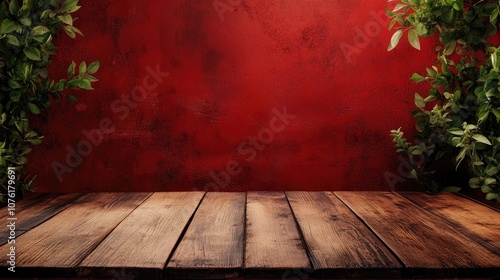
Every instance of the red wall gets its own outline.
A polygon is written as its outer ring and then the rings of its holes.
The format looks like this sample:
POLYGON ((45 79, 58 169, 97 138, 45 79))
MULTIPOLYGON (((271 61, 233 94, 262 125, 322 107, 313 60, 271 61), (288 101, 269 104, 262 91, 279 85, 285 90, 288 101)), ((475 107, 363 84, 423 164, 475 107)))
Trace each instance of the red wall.
POLYGON ((387 0, 360 1, 330 0, 199 0, 82 0, 75 25, 86 35, 75 40, 61 37, 58 42, 59 52, 50 71, 54 77, 62 77, 71 60, 102 61, 95 92, 78 91, 79 104, 56 104, 48 116, 36 121, 37 128, 46 136, 44 143, 31 154, 29 170, 36 174, 39 192, 92 191, 208 190, 231 191, 258 190, 385 190, 402 187, 387 183, 388 171, 400 181, 405 170, 394 153, 389 130, 402 126, 412 133, 413 95, 417 87, 408 80, 414 71, 421 71, 433 61, 433 41, 425 39, 421 53, 411 48, 405 39, 395 51, 386 52, 390 37, 384 12, 387 0))

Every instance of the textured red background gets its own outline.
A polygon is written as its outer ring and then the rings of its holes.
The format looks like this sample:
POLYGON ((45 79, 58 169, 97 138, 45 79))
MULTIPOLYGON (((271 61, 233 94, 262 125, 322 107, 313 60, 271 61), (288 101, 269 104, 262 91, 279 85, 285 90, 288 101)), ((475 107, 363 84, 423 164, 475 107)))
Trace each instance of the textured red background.
POLYGON ((390 172, 398 175, 398 162, 388 131, 403 126, 411 137, 413 125, 410 112, 414 107, 412 99, 417 87, 408 80, 414 71, 422 71, 433 62, 433 40, 424 40, 421 53, 411 48, 405 38, 395 51, 386 52, 391 35, 384 14, 387 0, 362 1, 326 0, 230 0, 87 0, 76 14, 79 19, 74 23, 86 36, 72 40, 63 36, 58 40, 59 54, 50 70, 53 77, 62 77, 71 60, 101 61, 96 90, 75 92, 80 104, 56 104, 48 115, 36 121, 37 128, 46 136, 45 142, 30 155, 29 171, 38 174, 37 184, 39 192, 99 191, 204 190, 234 191, 257 190, 390 190, 383 173, 390 172), (54 162, 67 165, 68 148, 76 149, 86 138, 82 131, 97 129, 102 119, 109 119, 115 129, 91 146, 92 152, 59 178, 53 170, 54 162), (148 67, 170 73, 141 101, 127 105, 120 100, 121 96, 130 96, 136 86, 142 86, 148 67), (285 108, 296 117, 279 132, 268 135, 274 109, 281 111, 285 108), (254 155, 245 141, 260 134, 270 143, 259 144, 254 155), (237 150, 240 145, 249 153, 243 155, 237 150), (214 174, 225 184, 217 186, 214 174))

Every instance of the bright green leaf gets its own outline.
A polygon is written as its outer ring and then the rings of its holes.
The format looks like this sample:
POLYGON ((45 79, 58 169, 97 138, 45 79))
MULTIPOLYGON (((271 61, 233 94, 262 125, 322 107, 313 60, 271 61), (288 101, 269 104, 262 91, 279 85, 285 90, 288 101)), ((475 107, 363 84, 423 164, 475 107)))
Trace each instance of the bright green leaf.
POLYGON ((421 83, 419 82, 425 81, 425 77, 422 76, 417 73, 414 73, 411 78, 410 80, 411 80, 416 83, 421 83))
POLYGON ((100 66, 100 61, 98 60, 93 62, 88 66, 88 70, 87 68, 89 74, 93 74, 97 72, 100 66))
POLYGON ((471 137, 478 142, 489 145, 492 145, 488 138, 487 139, 484 135, 480 134, 475 134, 471 137))
POLYGON ((82 75, 86 73, 87 71, 87 66, 85 61, 82 61, 79 66, 79 74, 82 75))
POLYGON ((484 184, 487 185, 492 185, 496 184, 497 180, 494 178, 490 178, 492 177, 485 179, 484 184))
POLYGON ((70 77, 74 77, 75 73, 76 64, 73 60, 72 62, 68 68, 67 73, 69 78, 70 77))
POLYGON ((488 200, 492 200, 498 198, 499 195, 495 193, 488 193, 485 198, 488 200))
POLYGON ((419 108, 423 108, 425 107, 426 103, 423 98, 422 96, 421 96, 417 93, 415 93, 414 102, 415 100, 415 105, 419 108))
POLYGON ((42 35, 47 33, 51 31, 46 27, 44 26, 37 26, 32 29, 32 34, 35 35, 42 35))
POLYGON ((78 4, 78 0, 68 0, 64 1, 64 2, 61 7, 62 10, 68 11, 75 8, 78 4))
POLYGON ((391 38, 391 40, 390 44, 388 48, 388 52, 389 51, 395 48, 399 42, 403 34, 403 31, 400 29, 396 31, 391 38))
POLYGON ((480 188, 482 185, 482 183, 480 179, 478 178, 471 178, 469 181, 469 186, 472 188, 480 188))
POLYGON ((410 29, 408 33, 408 40, 409 42, 415 49, 420 50, 420 44, 419 37, 415 29, 410 29))
POLYGON ((65 15, 61 15, 57 17, 59 20, 68 25, 73 25, 73 19, 71 15, 69 14, 63 14, 65 15))

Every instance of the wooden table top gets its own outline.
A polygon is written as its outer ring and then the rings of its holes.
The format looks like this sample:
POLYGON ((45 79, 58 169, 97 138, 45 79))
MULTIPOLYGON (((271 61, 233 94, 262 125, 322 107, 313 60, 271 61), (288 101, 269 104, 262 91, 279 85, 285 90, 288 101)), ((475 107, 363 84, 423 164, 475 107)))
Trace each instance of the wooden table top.
POLYGON ((495 279, 500 277, 500 211, 454 194, 401 193, 381 192, 251 192, 245 193, 159 192, 149 193, 40 194, 17 202, 15 217, 15 244, 8 244, 10 217, 7 208, 0 209, 0 216, 6 225, 0 228, 0 277, 31 277, 143 279, 163 278, 172 279, 271 279, 420 278, 464 278, 477 277, 495 279), (15 245, 15 272, 9 271, 9 253, 15 245))

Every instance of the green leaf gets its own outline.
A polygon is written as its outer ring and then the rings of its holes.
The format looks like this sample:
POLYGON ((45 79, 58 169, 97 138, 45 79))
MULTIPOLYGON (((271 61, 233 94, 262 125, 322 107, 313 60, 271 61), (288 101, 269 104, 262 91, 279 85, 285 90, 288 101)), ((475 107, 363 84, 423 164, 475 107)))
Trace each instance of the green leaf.
POLYGON ((9 19, 4 19, 0 25, 0 34, 6 34, 10 33, 15 30, 16 30, 17 26, 14 22, 9 19))
POLYGON ((70 11, 70 10, 75 8, 78 4, 78 0, 67 0, 62 4, 61 9, 61 10, 70 11))
POLYGON ((12 35, 11 36, 10 34, 5 37, 8 44, 14 45, 15 46, 19 46, 20 44, 16 36, 12 35))
POLYGON ((500 121, 500 108, 495 108, 493 109, 492 110, 492 111, 496 118, 499 123, 500 121))
POLYGON ((93 74, 97 72, 100 66, 100 61, 98 60, 93 62, 88 66, 88 70, 87 68, 89 74, 93 74))
POLYGON ((81 89, 89 90, 93 90, 93 89, 89 80, 85 79, 84 79, 80 80, 80 81, 78 85, 81 89))
POLYGON ((488 193, 485 198, 488 200, 492 200, 497 198, 499 195, 495 193, 488 193))
POLYGON ((23 0, 23 7, 22 5, 21 10, 26 11, 31 10, 31 8, 32 8, 34 4, 34 0, 23 0))
POLYGON ((75 6, 71 8, 67 11, 70 13, 72 13, 80 9, 82 7, 80 6, 75 6))
POLYGON ((453 53, 456 47, 457 40, 456 42, 456 40, 452 40, 447 46, 446 44, 446 47, 443 52, 443 53, 445 56, 450 55, 453 53))
POLYGON ((79 66, 79 74, 81 75, 85 74, 87 70, 87 66, 85 61, 82 61, 79 66))
POLYGON ((489 145, 492 145, 488 138, 487 139, 484 135, 480 134, 475 134, 471 137, 478 142, 489 145))
POLYGON ((487 193, 492 192, 492 188, 489 186, 483 185, 482 187, 481 185, 481 190, 483 193, 487 193))
POLYGON ((23 25, 28 27, 31 26, 32 22, 33 21, 29 18, 22 18, 18 20, 20 21, 19 22, 23 25))
POLYGON ((400 40, 403 34, 403 30, 401 29, 400 29, 396 31, 391 38, 391 41, 389 46, 387 50, 390 51, 396 47, 400 40))
POLYGON ((42 35, 47 33, 51 31, 46 27, 44 26, 37 26, 33 28, 31 33, 34 35, 42 35))
POLYGON ((22 94, 21 93, 20 91, 11 91, 10 95, 9 96, 10 100, 13 102, 19 102, 22 94))
POLYGON ((469 181, 469 186, 472 188, 480 188, 482 185, 481 179, 477 178, 471 178, 469 181))
POLYGON ((498 173, 499 172, 499 168, 498 167, 491 164, 490 164, 486 167, 485 172, 488 176, 492 176, 498 173))
POLYGON ((406 7, 407 6, 409 5, 401 3, 399 4, 397 4, 392 11, 394 13, 406 7))
POLYGON ((494 178, 490 178, 492 177, 485 179, 484 184, 487 185, 492 185, 496 184, 497 180, 494 178))
POLYGON ((93 82, 97 82, 100 81, 96 78, 90 75, 86 75, 85 78, 89 80, 91 83, 93 82))
POLYGON ((66 95, 66 98, 72 103, 78 103, 77 99, 75 99, 77 98, 71 95, 66 95))
POLYGON ((75 73, 76 64, 73 60, 72 62, 68 68, 67 73, 69 78, 70 77, 74 77, 75 73))
POLYGON ((62 22, 68 25, 73 25, 73 19, 71 15, 69 14, 65 14, 63 15, 59 15, 57 18, 62 22))
POLYGON ((423 108, 425 107, 426 103, 423 98, 422 96, 421 96, 417 93, 415 93, 414 102, 415 100, 415 105, 419 108, 423 108))
POLYGON ((422 76, 417 73, 414 73, 410 79, 411 80, 416 83, 421 83, 419 82, 425 81, 425 77, 422 76))
POLYGON ((27 106, 28 108, 32 113, 37 115, 41 113, 41 111, 38 107, 38 106, 32 103, 28 103, 27 106))
POLYGON ((23 49, 24 54, 30 59, 36 61, 40 61, 41 59, 40 51, 36 48, 32 47, 28 47, 28 48, 23 49))
POLYGON ((17 0, 11 0, 11 1, 9 5, 9 10, 12 15, 17 15, 18 12, 20 8, 19 4, 18 4, 17 0))
POLYGON ((409 42, 415 49, 420 50, 420 46, 419 37, 415 29, 410 29, 408 33, 408 40, 409 42))
POLYGON ((83 36, 83 33, 77 28, 73 26, 71 26, 71 30, 75 33, 79 34, 79 35, 83 36))
POLYGON ((31 139, 26 141, 34 145, 39 145, 43 142, 42 141, 41 139, 31 139))
POLYGON ((71 27, 72 26, 66 26, 63 28, 66 33, 69 37, 74 39, 75 37, 76 39, 76 35, 73 31, 71 27))

